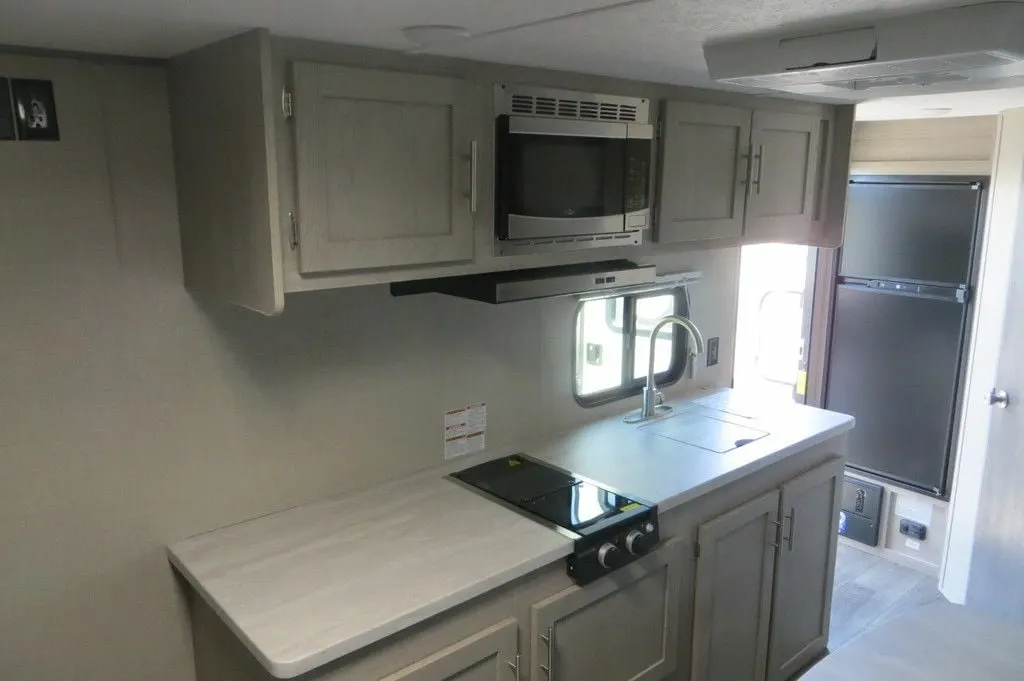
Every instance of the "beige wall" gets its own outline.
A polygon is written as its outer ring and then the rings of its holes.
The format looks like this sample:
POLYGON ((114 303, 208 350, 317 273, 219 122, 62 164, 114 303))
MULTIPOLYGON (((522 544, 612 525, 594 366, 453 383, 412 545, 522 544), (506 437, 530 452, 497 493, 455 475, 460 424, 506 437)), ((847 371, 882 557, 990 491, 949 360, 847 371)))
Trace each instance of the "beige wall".
MULTIPOLYGON (((59 143, 0 143, 0 535, 0 679, 189 681, 193 675, 184 601, 164 556, 164 544, 214 527, 371 484, 440 462, 442 411, 474 401, 489 402, 490 442, 509 445, 593 418, 600 412, 578 408, 570 397, 571 299, 494 307, 442 297, 392 299, 384 287, 304 294, 289 298, 284 316, 272 319, 192 298, 182 289, 165 73, 157 67, 106 65, 0 56, 0 74, 55 79, 63 141, 59 143)), ((671 389, 673 394, 729 384, 739 252, 729 250, 673 256, 665 265, 703 270, 706 279, 692 288, 694 316, 709 336, 722 336, 721 365, 671 389)), ((629 406, 620 402, 601 411, 607 414, 629 406)))
POLYGON ((966 117, 857 122, 854 127, 851 154, 851 170, 855 173, 878 174, 918 174, 987 175, 991 174, 996 142, 997 116, 966 117))

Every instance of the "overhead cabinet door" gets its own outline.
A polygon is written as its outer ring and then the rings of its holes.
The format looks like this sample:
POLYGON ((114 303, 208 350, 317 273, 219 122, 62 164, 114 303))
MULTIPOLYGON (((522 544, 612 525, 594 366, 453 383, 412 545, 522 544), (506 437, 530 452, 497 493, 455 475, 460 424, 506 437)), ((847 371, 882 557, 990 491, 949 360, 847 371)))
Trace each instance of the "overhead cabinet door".
POLYGON ((750 242, 771 240, 798 241, 809 236, 814 220, 816 193, 819 184, 817 176, 821 121, 819 117, 805 115, 754 111, 751 136, 752 158, 752 175, 748 202, 745 238, 750 242))
POLYGON ((572 587, 532 606, 531 680, 540 681, 662 681, 676 670, 681 566, 681 545, 677 542, 669 542, 658 550, 602 579, 583 587, 572 587))
POLYGON ((457 79, 297 62, 293 67, 295 132, 297 153, 299 262, 302 273, 390 267, 467 260, 473 258, 473 212, 476 207, 476 107, 472 86, 457 79))
POLYGON ((667 102, 664 110, 662 130, 661 179, 659 193, 658 242, 665 243, 741 237, 743 233, 745 196, 748 170, 751 111, 747 109, 681 102, 667 102))

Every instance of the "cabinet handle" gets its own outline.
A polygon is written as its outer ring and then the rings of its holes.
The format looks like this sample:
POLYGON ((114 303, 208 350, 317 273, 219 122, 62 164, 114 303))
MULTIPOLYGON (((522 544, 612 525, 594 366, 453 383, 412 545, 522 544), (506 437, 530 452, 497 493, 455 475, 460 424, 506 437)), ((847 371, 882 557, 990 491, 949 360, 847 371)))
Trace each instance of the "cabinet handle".
POLYGON ((754 156, 754 158, 757 162, 757 169, 755 178, 752 183, 755 187, 755 191, 758 196, 761 192, 762 174, 763 170, 765 149, 763 143, 758 146, 758 151, 754 156))
POLYGON ((795 530, 795 508, 791 508, 790 515, 784 517, 790 521, 789 535, 784 538, 787 544, 788 551, 792 552, 793 548, 793 541, 795 530))
POLYGON ((515 677, 515 681, 520 681, 520 672, 521 654, 517 652, 514 663, 510 661, 505 662, 514 673, 515 677))
POLYGON ((469 199, 470 205, 470 212, 474 214, 477 212, 478 204, 478 176, 479 154, 478 140, 472 140, 470 146, 470 153, 464 158, 470 163, 470 192, 465 196, 469 199))
POLYGON ((546 634, 542 634, 540 637, 547 645, 547 665, 540 665, 540 669, 545 672, 549 681, 554 681, 554 669, 553 665, 555 644, 553 627, 547 627, 546 634))
POLYGON ((748 149, 748 153, 739 154, 737 161, 737 171, 740 176, 739 185, 745 187, 749 184, 751 173, 752 165, 750 153, 748 149))

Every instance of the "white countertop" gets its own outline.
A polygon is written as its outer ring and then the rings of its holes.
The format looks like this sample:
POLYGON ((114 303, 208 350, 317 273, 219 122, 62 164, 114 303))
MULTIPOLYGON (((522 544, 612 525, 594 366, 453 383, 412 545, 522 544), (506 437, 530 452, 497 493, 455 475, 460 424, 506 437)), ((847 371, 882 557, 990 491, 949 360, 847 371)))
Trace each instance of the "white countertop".
MULTIPOLYGON (((282 679, 298 676, 460 604, 570 554, 573 541, 444 478, 447 473, 509 452, 505 450, 468 458, 352 496, 287 510, 183 540, 168 549, 173 563, 272 675, 282 679)), ((751 404, 735 391, 726 391, 676 406, 674 413, 643 426, 625 424, 620 417, 604 419, 524 452, 658 505, 663 512, 853 428, 852 417, 802 406, 751 404), (656 433, 669 418, 688 418, 704 415, 771 434, 724 454, 679 442, 656 433)))

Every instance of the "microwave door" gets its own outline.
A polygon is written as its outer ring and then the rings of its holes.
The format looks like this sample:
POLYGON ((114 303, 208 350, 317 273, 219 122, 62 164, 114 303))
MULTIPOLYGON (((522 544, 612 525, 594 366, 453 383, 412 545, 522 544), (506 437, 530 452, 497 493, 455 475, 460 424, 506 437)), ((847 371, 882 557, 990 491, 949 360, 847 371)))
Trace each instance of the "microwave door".
POLYGON ((503 180, 499 189, 505 224, 503 238, 537 240, 620 233, 625 232, 625 181, 628 127, 625 123, 586 122, 514 117, 508 121, 509 129, 499 153, 503 180))

